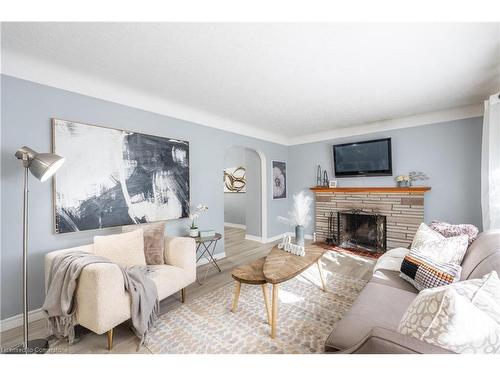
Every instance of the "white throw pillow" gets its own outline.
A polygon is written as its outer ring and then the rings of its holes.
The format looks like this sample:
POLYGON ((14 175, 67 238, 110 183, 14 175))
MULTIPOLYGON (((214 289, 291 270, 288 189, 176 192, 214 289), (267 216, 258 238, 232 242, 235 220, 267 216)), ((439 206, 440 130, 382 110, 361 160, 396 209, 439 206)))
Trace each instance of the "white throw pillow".
POLYGON ((464 235, 446 238, 439 233, 433 230, 423 222, 414 237, 411 247, 411 252, 417 253, 440 263, 450 263, 460 265, 462 261, 468 246, 468 236, 464 235))
POLYGON ((144 245, 143 230, 139 229, 131 232, 105 236, 94 236, 94 250, 95 254, 106 258, 124 267, 128 267, 138 265, 146 265, 144 250, 144 245))
POLYGON ((398 328, 399 333, 417 338, 428 343, 459 353, 500 353, 500 281, 496 272, 493 271, 481 279, 469 280, 431 289, 422 290, 404 314, 398 328))

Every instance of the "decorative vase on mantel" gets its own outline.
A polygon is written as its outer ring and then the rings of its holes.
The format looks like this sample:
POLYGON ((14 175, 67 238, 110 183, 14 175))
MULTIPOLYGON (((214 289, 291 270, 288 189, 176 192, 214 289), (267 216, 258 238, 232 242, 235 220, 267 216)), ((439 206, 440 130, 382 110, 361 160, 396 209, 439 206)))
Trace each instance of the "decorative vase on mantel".
POLYGON ((304 241, 304 226, 300 225, 297 225, 295 228, 295 241, 296 245, 301 246, 303 247, 305 242, 304 241))

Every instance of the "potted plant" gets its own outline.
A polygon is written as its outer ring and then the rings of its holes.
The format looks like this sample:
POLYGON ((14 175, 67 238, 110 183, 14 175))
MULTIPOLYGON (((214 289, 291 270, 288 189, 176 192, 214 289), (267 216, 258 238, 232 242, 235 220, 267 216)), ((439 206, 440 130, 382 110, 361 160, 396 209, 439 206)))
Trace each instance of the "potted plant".
POLYGON ((406 187, 409 185, 410 181, 410 177, 407 175, 399 175, 395 177, 395 181, 397 182, 397 186, 400 187, 406 187))
POLYGON ((203 213, 208 210, 208 206, 204 204, 198 204, 194 210, 191 210, 191 215, 190 213, 189 217, 191 221, 191 225, 189 229, 189 236, 192 237, 198 237, 199 233, 199 229, 196 223, 196 219, 198 219, 201 215, 203 213))
POLYGON ((293 196, 293 204, 292 209, 289 213, 289 217, 287 218, 280 216, 279 215, 278 219, 283 222, 290 225, 295 226, 295 240, 296 244, 300 246, 304 246, 304 228, 310 223, 311 219, 310 210, 313 199, 303 191, 293 196))

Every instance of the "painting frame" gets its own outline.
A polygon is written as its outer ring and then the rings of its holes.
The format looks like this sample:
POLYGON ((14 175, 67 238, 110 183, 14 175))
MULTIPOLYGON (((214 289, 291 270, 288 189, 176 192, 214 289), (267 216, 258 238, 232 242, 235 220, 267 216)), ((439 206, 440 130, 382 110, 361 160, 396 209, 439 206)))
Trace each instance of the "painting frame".
POLYGON ((246 168, 242 166, 235 167, 228 167, 224 168, 223 175, 223 181, 224 193, 233 194, 245 194, 247 186, 246 173, 246 168), (236 183, 240 184, 239 189, 236 183))
POLYGON ((271 162, 271 179, 272 187, 271 192, 272 200, 276 200, 287 199, 288 194, 287 173, 287 161, 273 160, 271 162), (275 167, 281 172, 276 177, 275 175, 275 167), (277 181, 277 177, 283 185, 283 187, 278 186, 277 181), (280 177, 283 176, 283 178, 280 177))
MULTIPOLYGON (((52 152, 57 154, 57 150, 56 127, 58 122, 63 122, 76 124, 99 129, 121 132, 131 135, 135 135, 155 138, 178 142, 184 144, 186 148, 187 164, 187 171, 185 180, 187 187, 186 194, 188 199, 184 202, 183 209, 183 214, 179 217, 151 220, 146 222, 118 224, 102 227, 62 232, 58 230, 57 205, 57 181, 58 173, 51 177, 52 205, 52 230, 53 234, 60 235, 82 232, 88 232, 108 229, 130 225, 139 225, 149 223, 166 221, 184 219, 189 217, 191 206, 191 182, 190 159, 190 145, 189 141, 181 140, 170 137, 166 137, 161 135, 151 134, 125 129, 102 125, 91 124, 79 121, 69 120, 52 116, 50 123, 51 131, 51 148, 52 152)), ((60 155, 64 157, 66 155, 60 155)))

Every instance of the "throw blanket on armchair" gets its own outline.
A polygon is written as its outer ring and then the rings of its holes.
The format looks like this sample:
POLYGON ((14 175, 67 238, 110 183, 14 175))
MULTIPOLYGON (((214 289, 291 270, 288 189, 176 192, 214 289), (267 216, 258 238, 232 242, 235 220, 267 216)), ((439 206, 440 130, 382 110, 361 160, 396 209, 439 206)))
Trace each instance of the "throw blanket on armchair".
MULTIPOLYGON (((68 337, 70 344, 74 339, 74 327, 76 323, 75 292, 77 281, 84 267, 90 264, 99 263, 113 263, 105 258, 84 252, 75 251, 57 256, 52 263, 48 278, 48 286, 45 301, 42 309, 48 321, 50 330, 57 338, 68 337)), ((141 339, 139 347, 143 344, 150 330, 154 325, 158 317, 159 303, 156 286, 153 281, 146 276, 150 269, 143 266, 136 266, 125 268, 120 267, 123 275, 125 289, 131 296, 131 318, 136 335, 141 339)))

